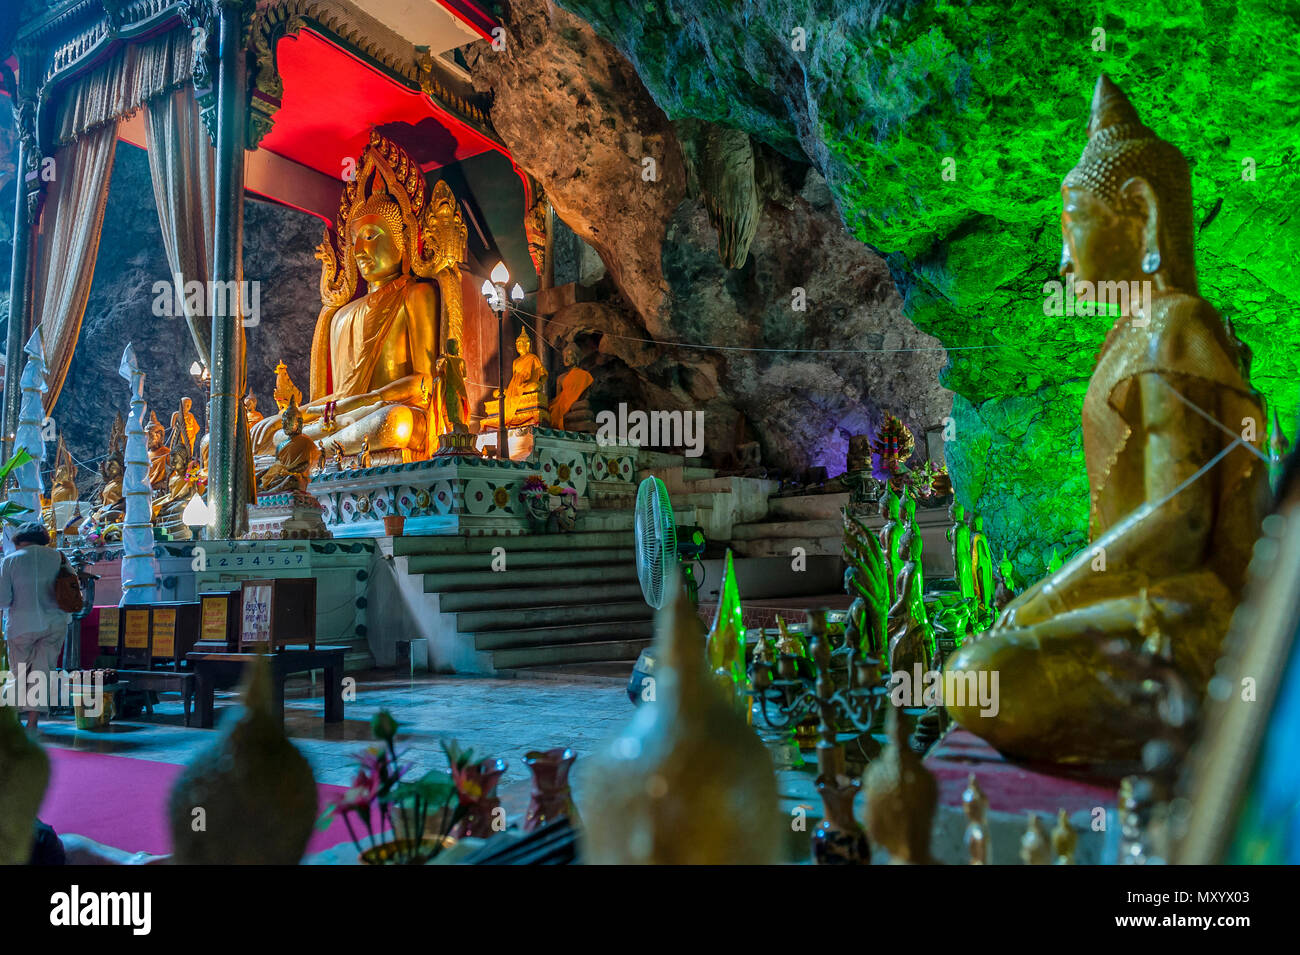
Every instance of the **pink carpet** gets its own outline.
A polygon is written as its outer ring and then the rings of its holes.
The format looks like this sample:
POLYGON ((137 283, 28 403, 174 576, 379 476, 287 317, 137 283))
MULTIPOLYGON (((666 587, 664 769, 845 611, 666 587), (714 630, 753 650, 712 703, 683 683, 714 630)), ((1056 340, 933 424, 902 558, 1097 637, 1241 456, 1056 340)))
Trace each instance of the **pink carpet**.
POLYGON ((969 774, 974 773, 993 810, 1018 813, 1030 810, 1054 816, 1060 807, 1071 813, 1100 806, 1114 806, 1117 796, 1117 781, 1076 775, 1066 775, 1057 767, 1030 766, 1009 761, 985 741, 959 727, 950 731, 925 758, 924 763, 938 781, 940 805, 960 806, 962 792, 966 787, 969 774))
MULTIPOLYGON (((184 767, 177 764, 47 747, 51 762, 51 780, 40 811, 40 818, 60 833, 75 833, 130 852, 146 851, 153 854, 168 854, 171 850, 166 808, 169 791, 184 767)), ((350 840, 342 820, 335 818, 327 830, 313 833, 307 852, 317 852, 350 840)), ((320 806, 344 787, 318 785, 320 806)))

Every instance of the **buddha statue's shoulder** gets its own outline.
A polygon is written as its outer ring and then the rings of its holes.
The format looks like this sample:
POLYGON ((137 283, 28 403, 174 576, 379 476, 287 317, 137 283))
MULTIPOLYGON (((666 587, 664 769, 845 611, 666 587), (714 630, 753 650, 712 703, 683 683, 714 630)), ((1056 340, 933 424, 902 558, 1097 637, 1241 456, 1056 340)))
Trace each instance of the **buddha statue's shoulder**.
POLYGON ((402 291, 402 301, 409 309, 413 306, 436 307, 438 300, 438 287, 434 281, 411 276, 403 276, 404 283, 402 291))
POLYGON ((1217 310, 1206 300, 1196 295, 1179 292, 1157 296, 1153 301, 1151 311, 1151 355, 1157 370, 1213 380, 1235 388, 1248 389, 1243 377, 1242 348, 1217 310))

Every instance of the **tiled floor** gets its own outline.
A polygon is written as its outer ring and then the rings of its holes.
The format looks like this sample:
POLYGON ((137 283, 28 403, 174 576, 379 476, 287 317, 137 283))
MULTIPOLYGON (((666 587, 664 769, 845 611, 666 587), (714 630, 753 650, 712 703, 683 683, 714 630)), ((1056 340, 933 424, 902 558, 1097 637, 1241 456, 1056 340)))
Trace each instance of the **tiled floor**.
MULTIPOLYGON (((447 767, 439 741, 452 738, 481 758, 500 755, 509 763, 498 792, 510 817, 523 812, 527 803, 530 774, 522 758, 528 750, 570 745, 579 755, 570 781, 580 808, 587 760, 631 718, 634 708, 626 696, 625 683, 612 679, 557 680, 493 679, 457 676, 421 676, 414 680, 394 678, 390 672, 357 675, 356 701, 346 703, 344 723, 326 726, 322 720, 321 685, 291 684, 286 697, 286 732, 311 764, 319 784, 349 785, 355 768, 351 756, 371 742, 369 719, 386 707, 401 724, 399 740, 419 770, 447 767)), ((78 730, 70 719, 43 721, 42 740, 44 745, 184 764, 215 738, 216 731, 185 727, 180 703, 171 696, 154 707, 154 716, 115 720, 99 731, 78 730)), ((217 723, 236 714, 237 694, 217 693, 217 723)))

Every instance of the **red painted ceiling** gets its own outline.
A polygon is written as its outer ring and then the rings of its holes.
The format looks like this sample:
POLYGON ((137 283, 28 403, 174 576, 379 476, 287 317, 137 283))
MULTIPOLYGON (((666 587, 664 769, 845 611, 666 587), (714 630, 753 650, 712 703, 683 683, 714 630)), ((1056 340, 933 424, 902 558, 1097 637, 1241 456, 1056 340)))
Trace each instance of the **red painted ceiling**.
POLYGON ((306 30, 279 40, 277 59, 285 93, 279 110, 273 115, 273 128, 258 146, 314 169, 334 179, 342 180, 345 160, 355 159, 367 144, 371 127, 377 127, 406 150, 426 171, 500 147, 431 102, 424 94, 409 90, 316 33, 306 30))

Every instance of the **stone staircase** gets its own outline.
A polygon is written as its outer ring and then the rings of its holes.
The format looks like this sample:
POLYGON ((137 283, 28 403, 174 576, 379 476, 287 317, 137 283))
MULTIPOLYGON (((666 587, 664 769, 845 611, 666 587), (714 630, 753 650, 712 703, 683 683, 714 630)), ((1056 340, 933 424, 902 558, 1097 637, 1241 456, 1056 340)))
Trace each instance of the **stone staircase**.
POLYGON ((737 524, 732 529, 732 549, 737 556, 752 557, 789 557, 793 548, 802 547, 808 556, 824 556, 839 555, 842 551, 842 530, 841 509, 848 501, 850 494, 843 492, 834 494, 812 494, 769 498, 766 519, 757 522, 737 524))
POLYGON ((708 541, 723 544, 733 539, 733 529, 744 522, 761 520, 768 513, 768 498, 779 486, 779 481, 733 476, 719 477, 714 469, 689 465, 684 456, 642 451, 640 458, 642 466, 638 473, 638 481, 652 475, 664 481, 678 526, 699 526, 708 541))
POLYGON ((394 557, 403 559, 405 574, 420 584, 426 607, 437 615, 434 656, 460 672, 492 673, 534 667, 626 661, 629 668, 652 637, 652 611, 644 601, 636 576, 630 511, 600 508, 582 515, 574 533, 508 537, 406 537, 393 540, 394 557))
MULTIPOLYGON (((774 496, 769 499, 766 519, 750 523, 735 524, 731 531, 733 553, 739 557, 790 557, 794 547, 802 547, 808 557, 841 555, 843 545, 841 510, 850 498, 847 492, 834 493, 774 496)), ((923 566, 927 575, 951 576, 953 572, 950 546, 945 535, 951 524, 945 508, 918 508, 916 518, 923 542, 923 566)), ((884 522, 874 514, 863 522, 869 527, 877 531, 884 522)))

